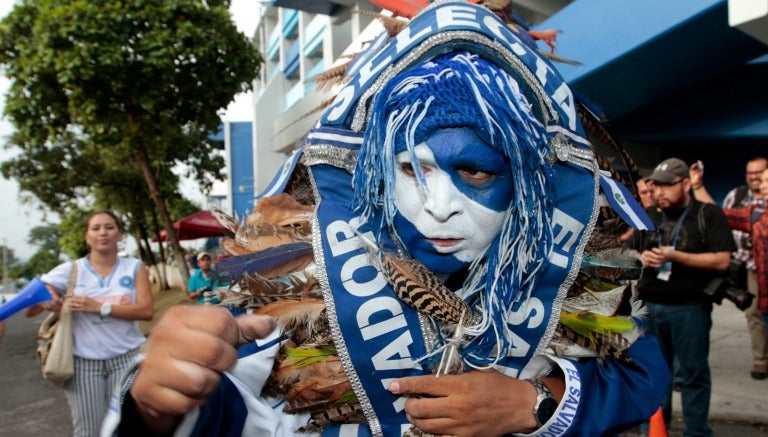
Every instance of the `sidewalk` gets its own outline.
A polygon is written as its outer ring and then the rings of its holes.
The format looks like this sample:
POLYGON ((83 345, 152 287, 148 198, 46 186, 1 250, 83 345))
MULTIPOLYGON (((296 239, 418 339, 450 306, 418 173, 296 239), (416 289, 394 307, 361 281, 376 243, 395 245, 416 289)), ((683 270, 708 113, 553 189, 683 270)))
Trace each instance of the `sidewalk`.
MULTIPOLYGON (((724 301, 722 305, 714 305, 709 359, 713 384, 710 406, 709 424, 713 431, 713 435, 719 437, 762 437, 768 435, 768 379, 759 381, 752 379, 749 373, 752 365, 751 349, 744 314, 729 302, 724 301)), ((670 437, 683 437, 684 425, 681 415, 681 397, 679 392, 673 392, 673 420, 667 432, 670 437)), ((620 435, 622 437, 642 437, 638 426, 620 435)))
MULTIPOLYGON (((711 333, 710 364, 712 374, 713 386, 710 410, 710 419, 768 424, 768 380, 755 380, 750 377, 750 371, 752 364, 750 341, 744 314, 728 301, 724 301, 722 305, 715 305, 713 313, 713 327, 711 333)), ((673 413, 680 413, 680 395, 676 392, 673 396, 673 413)))

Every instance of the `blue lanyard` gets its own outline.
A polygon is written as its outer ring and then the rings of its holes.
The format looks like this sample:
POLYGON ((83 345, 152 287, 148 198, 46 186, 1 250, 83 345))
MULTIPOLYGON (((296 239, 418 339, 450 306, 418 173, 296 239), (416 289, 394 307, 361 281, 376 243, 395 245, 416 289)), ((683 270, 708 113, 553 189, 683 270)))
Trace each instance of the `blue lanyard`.
MULTIPOLYGON (((672 235, 672 240, 670 244, 672 247, 676 247, 676 242, 684 219, 691 208, 694 200, 690 200, 688 204, 683 211, 675 225, 672 235)), ((661 246, 662 244, 662 235, 664 231, 667 220, 667 216, 662 211, 662 221, 659 227, 661 231, 658 235, 658 245, 661 246)))

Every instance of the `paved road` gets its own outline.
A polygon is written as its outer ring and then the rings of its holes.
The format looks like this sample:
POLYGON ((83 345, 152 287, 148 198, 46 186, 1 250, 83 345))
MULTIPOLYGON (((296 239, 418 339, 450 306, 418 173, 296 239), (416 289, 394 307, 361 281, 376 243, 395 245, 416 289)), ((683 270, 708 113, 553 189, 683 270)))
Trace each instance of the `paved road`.
MULTIPOLYGON (((66 436, 72 433, 68 407, 62 390, 42 379, 39 366, 34 355, 36 330, 43 316, 30 319, 17 315, 7 320, 7 329, 4 340, 0 345, 0 437, 35 436, 66 436)), ((768 380, 756 381, 749 378, 748 372, 751 365, 746 327, 743 315, 730 304, 715 308, 710 362, 713 374, 713 391, 711 413, 711 423, 716 437, 766 437, 768 433, 768 380)), ((678 416, 669 432, 670 437, 682 436, 683 425, 679 418, 679 393, 675 397, 675 412, 678 416)), ((637 432, 626 432, 623 437, 637 436, 637 432)))
POLYGON ((6 334, 0 346, 0 385, 2 393, 0 397, 0 436, 63 436, 72 435, 72 429, 68 406, 63 391, 42 378, 39 365, 35 356, 37 328, 45 315, 30 319, 18 314, 6 320, 6 334))

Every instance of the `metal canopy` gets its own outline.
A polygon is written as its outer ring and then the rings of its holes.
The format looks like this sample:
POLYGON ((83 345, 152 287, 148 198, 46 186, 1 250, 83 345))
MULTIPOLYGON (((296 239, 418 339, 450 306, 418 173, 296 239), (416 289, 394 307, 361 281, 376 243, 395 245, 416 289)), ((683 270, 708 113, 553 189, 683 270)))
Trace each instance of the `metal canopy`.
POLYGON ((683 143, 698 141, 704 138, 710 141, 756 141, 768 139, 765 74, 765 64, 749 62, 768 52, 768 47, 737 29, 728 26, 727 0, 706 0, 671 2, 666 0, 622 1, 580 0, 571 4, 537 27, 563 30, 558 42, 558 55, 582 62, 581 66, 558 64, 557 68, 569 83, 583 96, 601 106, 617 134, 623 138, 646 142, 683 143))

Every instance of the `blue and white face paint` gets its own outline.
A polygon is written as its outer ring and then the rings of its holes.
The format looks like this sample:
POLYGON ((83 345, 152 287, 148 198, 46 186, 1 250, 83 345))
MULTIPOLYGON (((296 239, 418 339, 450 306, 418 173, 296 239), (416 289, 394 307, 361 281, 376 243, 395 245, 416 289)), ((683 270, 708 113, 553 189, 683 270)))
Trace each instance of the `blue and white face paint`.
POLYGON ((514 195, 511 171, 508 161, 503 155, 486 144, 469 128, 453 128, 437 130, 413 150, 418 163, 414 163, 408 151, 404 150, 396 154, 395 193, 395 203, 398 213, 395 217, 394 226, 401 240, 412 256, 436 273, 453 273, 466 266, 486 251, 503 226, 509 205, 514 195), (426 187, 418 183, 414 168, 416 164, 420 166, 426 181, 426 187))

